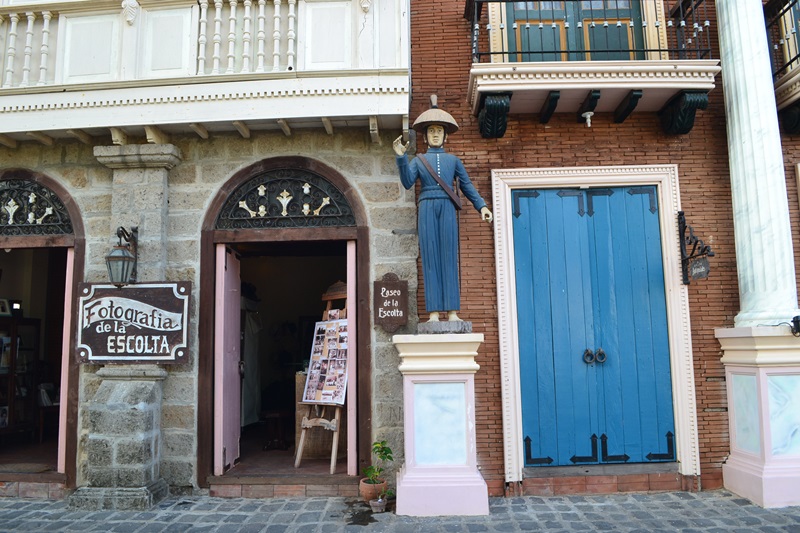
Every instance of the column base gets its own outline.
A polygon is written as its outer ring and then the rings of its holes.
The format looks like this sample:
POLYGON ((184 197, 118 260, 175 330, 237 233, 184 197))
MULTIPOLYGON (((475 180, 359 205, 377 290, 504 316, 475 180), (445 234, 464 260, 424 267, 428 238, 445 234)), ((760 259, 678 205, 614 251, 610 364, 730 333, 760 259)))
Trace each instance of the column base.
POLYGON ((69 498, 69 508, 85 510, 148 510, 169 495, 169 486, 162 478, 143 487, 130 488, 126 487, 80 487, 69 498))
POLYGON ((793 465, 782 464, 778 466, 761 464, 757 461, 750 461, 746 458, 732 455, 723 466, 723 484, 726 489, 750 500, 760 506, 767 508, 774 508, 800 505, 800 493, 797 489, 800 485, 800 463, 793 465))
POLYGON ((438 469, 422 472, 409 472, 404 465, 397 476, 396 514, 411 516, 472 516, 489 514, 488 489, 486 482, 477 470, 464 469, 463 472, 451 472, 438 469))

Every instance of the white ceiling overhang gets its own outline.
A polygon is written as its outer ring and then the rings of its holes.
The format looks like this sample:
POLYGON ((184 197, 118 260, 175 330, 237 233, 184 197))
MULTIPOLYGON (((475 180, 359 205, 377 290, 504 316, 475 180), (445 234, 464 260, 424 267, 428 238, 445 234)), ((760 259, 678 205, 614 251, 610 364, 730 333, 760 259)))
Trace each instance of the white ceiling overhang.
POLYGON ((254 76, 226 77, 224 81, 197 77, 142 83, 108 83, 104 84, 36 87, 0 92, 0 134, 7 140, 28 140, 43 135, 50 138, 73 137, 76 130, 90 136, 108 135, 111 127, 130 135, 142 135, 147 126, 168 133, 261 130, 277 129, 286 132, 296 128, 324 128, 329 131, 338 127, 402 128, 407 119, 409 103, 409 77, 407 68, 394 70, 293 73, 254 76))

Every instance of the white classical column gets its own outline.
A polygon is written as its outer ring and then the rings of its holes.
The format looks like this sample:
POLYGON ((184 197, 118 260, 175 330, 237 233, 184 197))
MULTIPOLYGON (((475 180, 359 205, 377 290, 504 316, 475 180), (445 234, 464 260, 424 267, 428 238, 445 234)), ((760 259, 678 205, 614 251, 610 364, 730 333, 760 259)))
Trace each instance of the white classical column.
POLYGON ((781 143, 761 0, 717 0, 717 10, 725 98, 740 305, 734 328, 717 329, 715 333, 724 353, 721 361, 725 366, 730 436, 730 454, 723 465, 723 481, 726 488, 765 507, 777 507, 800 504, 800 445, 795 437, 800 418, 797 406, 800 399, 800 338, 794 337, 787 324, 798 314, 796 283, 781 143))
POLYGON ((737 327, 765 326, 788 322, 798 313, 796 284, 783 159, 762 2, 758 0, 718 0, 717 7, 721 59, 725 101, 740 304, 740 311, 734 320, 737 327))

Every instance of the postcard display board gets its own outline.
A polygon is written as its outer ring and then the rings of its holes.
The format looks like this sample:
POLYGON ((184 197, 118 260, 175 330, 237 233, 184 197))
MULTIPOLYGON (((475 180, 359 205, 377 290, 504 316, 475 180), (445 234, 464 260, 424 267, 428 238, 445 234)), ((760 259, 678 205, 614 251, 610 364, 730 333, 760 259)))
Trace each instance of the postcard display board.
POLYGON ((346 396, 347 374, 347 358, 349 346, 349 337, 346 319, 338 319, 338 310, 330 310, 326 312, 329 320, 316 322, 309 366, 301 404, 307 407, 307 412, 301 423, 302 430, 296 453, 294 467, 298 468, 301 464, 307 432, 316 426, 333 432, 331 451, 330 473, 335 474, 337 458, 342 409, 346 396))
POLYGON ((347 320, 329 320, 316 323, 314 338, 303 396, 303 403, 335 404, 343 405, 345 401, 347 378, 347 364, 348 342, 347 320))

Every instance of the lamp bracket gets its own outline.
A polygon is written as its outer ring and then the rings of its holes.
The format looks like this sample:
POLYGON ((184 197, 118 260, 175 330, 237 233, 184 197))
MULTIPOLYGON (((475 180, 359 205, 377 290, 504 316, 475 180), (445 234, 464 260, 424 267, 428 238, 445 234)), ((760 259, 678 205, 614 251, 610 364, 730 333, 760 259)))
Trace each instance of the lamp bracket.
POLYGON ((692 279, 705 278, 708 274, 708 266, 707 257, 713 257, 715 254, 709 245, 706 245, 702 240, 695 236, 691 226, 686 224, 686 220, 683 211, 678 211, 678 226, 680 243, 683 283, 686 285, 690 284, 690 264, 696 262, 698 266, 697 272, 692 272, 692 279))
POLYGON ((130 245, 133 250, 135 250, 138 248, 138 226, 132 226, 130 232, 121 226, 117 228, 116 234, 119 240, 119 245, 122 245, 123 240, 130 245))
POLYGON ((134 264, 131 272, 130 283, 134 283, 137 281, 138 267, 138 226, 132 226, 130 230, 128 230, 122 226, 117 228, 116 234, 118 238, 119 246, 123 246, 123 240, 125 241, 126 245, 130 250, 134 257, 134 264))

